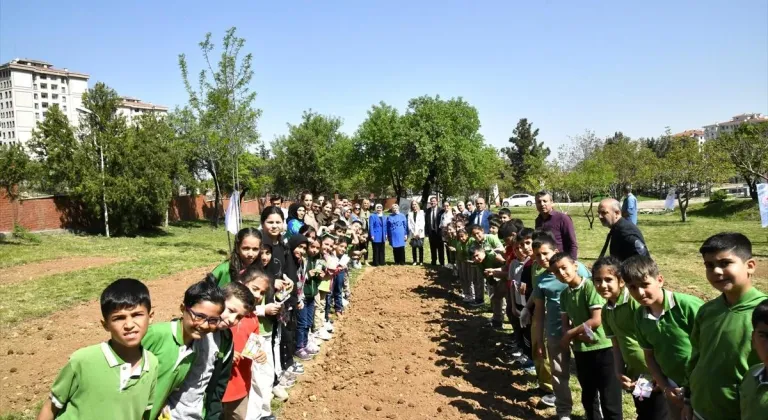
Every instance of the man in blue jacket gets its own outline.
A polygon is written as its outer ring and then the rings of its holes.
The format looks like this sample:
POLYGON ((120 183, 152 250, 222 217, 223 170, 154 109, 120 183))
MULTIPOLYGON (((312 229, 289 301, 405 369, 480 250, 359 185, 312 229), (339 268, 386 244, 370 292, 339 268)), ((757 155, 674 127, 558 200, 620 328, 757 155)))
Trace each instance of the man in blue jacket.
POLYGON ((408 235, 408 225, 405 216, 399 212, 399 204, 394 204, 391 209, 391 213, 389 217, 388 216, 385 223, 386 229, 386 234, 389 242, 393 249, 394 260, 396 265, 405 265, 405 247, 408 235))
POLYGON ((372 261, 373 266, 385 265, 385 241, 386 237, 385 228, 385 222, 386 218, 383 214, 383 208, 382 204, 376 204, 374 213, 370 215, 368 221, 369 231, 369 235, 373 250, 372 261))
POLYGON ((637 225, 637 200, 635 196, 631 193, 631 188, 628 184, 624 190, 626 198, 624 200, 622 205, 621 212, 622 217, 627 219, 633 223, 633 224, 637 225))
POLYGON ((476 201, 476 209, 471 215, 469 220, 470 224, 475 225, 480 225, 483 229, 486 234, 489 233, 489 227, 490 229, 489 220, 491 213, 486 208, 486 204, 484 198, 478 198, 476 201))

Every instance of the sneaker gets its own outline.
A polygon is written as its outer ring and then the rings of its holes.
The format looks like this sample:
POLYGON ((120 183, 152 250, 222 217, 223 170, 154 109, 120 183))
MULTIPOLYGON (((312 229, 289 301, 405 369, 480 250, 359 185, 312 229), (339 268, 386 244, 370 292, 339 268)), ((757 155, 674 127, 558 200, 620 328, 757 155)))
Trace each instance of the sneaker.
POLYGON ((260 418, 259 420, 277 420, 277 417, 273 415, 270 415, 261 417, 260 418))
POLYGON ((280 378, 279 385, 285 389, 289 389, 294 386, 297 380, 294 376, 287 376, 285 375, 280 378))
POLYGON ((330 321, 326 321, 324 325, 325 332, 332 333, 334 332, 334 328, 332 323, 330 321))
POLYGON ((331 339, 332 339, 332 335, 325 329, 321 329, 318 333, 317 336, 320 340, 324 340, 327 341, 331 339))
MULTIPOLYGON (((285 388, 280 385, 277 385, 273 387, 272 392, 275 398, 276 399, 281 402, 284 402, 288 400, 289 396, 285 388)), ((262 417, 263 420, 266 417, 262 417)))
POLYGON ((305 373, 304 367, 301 363, 296 362, 290 367, 289 367, 287 371, 295 375, 301 375, 305 373))
POLYGON ((413 264, 413 266, 417 266, 420 264, 417 262, 413 262, 412 266, 413 264))
POLYGON ((555 405, 556 398, 554 394, 546 394, 541 398, 540 402, 545 405, 549 407, 554 407, 555 405))
POLYGON ((537 374, 536 369, 534 365, 530 365, 532 366, 527 366, 522 369, 526 374, 532 376, 536 376, 537 374))
POLYGON ((342 304, 344 308, 348 307, 350 303, 349 300, 345 299, 342 299, 342 304))
POLYGON ((309 353, 306 348, 304 348, 297 350, 294 354, 294 356, 300 359, 305 361, 310 360, 314 357, 314 355, 309 353))
POLYGON ((476 307, 483 306, 484 304, 484 302, 478 302, 473 300, 472 302, 469 302, 469 306, 476 307))
POLYGON ((463 296, 463 302, 466 303, 470 303, 475 301, 476 300, 472 297, 467 296, 463 296))
POLYGON ((320 348, 312 343, 308 343, 307 347, 305 348, 308 353, 312 355, 315 355, 319 353, 320 352, 320 348))

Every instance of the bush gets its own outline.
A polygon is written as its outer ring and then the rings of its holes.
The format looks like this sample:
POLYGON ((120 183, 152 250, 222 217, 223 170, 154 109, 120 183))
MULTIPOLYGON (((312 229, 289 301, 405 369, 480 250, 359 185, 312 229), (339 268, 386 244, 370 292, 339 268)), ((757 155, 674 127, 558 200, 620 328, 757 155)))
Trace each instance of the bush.
POLYGON ((717 202, 715 203, 723 202, 727 200, 729 196, 725 190, 716 190, 711 194, 709 202, 717 202))
POLYGON ((41 240, 39 236, 30 232, 29 230, 22 226, 17 223, 14 223, 13 237, 20 240, 29 242, 39 244, 41 240))

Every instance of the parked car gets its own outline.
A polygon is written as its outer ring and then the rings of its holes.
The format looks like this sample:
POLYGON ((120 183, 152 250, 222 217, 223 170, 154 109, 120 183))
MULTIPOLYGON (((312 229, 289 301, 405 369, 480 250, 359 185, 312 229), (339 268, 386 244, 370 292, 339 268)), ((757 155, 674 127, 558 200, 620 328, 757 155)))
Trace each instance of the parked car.
POLYGON ((531 195, 527 194, 515 194, 507 198, 502 201, 502 205, 505 207, 531 206, 535 203, 535 197, 531 195))

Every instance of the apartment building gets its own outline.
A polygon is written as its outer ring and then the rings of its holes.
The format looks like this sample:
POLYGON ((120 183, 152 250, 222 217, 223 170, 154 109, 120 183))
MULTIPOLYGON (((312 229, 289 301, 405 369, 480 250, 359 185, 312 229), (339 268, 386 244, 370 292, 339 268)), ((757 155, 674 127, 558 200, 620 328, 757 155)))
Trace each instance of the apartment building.
POLYGON ((123 97, 116 114, 125 116, 127 123, 132 124, 143 114, 151 112, 166 115, 168 110, 167 107, 146 102, 142 102, 140 99, 131 97, 123 97))
POLYGON ((768 117, 765 116, 759 113, 743 113, 745 114, 736 115, 729 121, 707 125, 703 127, 705 140, 712 140, 717 138, 720 134, 727 133, 731 133, 739 126, 744 123, 755 123, 768 121, 768 117))

